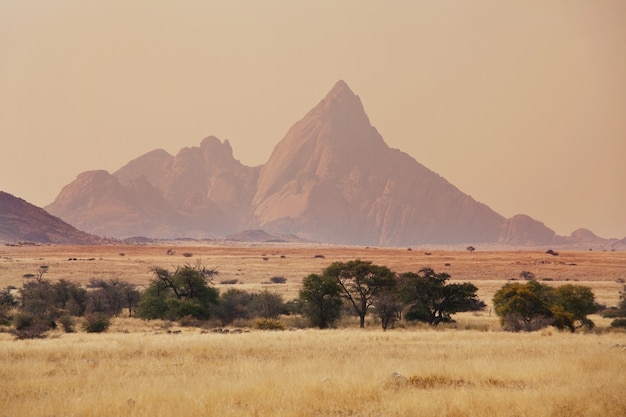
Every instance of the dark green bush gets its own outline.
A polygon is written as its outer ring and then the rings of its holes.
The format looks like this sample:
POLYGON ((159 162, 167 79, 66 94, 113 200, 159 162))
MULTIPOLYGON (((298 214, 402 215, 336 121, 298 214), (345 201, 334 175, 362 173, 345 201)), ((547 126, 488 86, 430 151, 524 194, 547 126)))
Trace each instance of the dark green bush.
POLYGON ((620 318, 613 320, 611 323, 611 327, 626 328, 626 318, 620 318))

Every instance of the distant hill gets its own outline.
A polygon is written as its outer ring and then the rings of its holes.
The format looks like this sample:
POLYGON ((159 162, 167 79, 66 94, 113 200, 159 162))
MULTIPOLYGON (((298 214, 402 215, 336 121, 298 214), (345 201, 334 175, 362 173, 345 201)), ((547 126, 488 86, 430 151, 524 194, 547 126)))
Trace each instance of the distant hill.
POLYGON ((516 246, 576 245, 584 241, 606 246, 610 242, 581 233, 562 238, 542 223, 524 215, 505 218, 482 203, 475 200, 404 152, 390 148, 370 122, 360 100, 343 81, 339 81, 321 101, 290 128, 285 136, 275 147, 267 163, 257 167, 247 167, 235 159, 229 142, 210 137, 203 140, 198 147, 183 148, 175 156, 158 149, 136 158, 112 174, 105 171, 85 171, 64 188, 47 210, 81 229, 93 233, 121 238, 140 236, 161 239, 184 238, 221 238, 252 230, 263 230, 270 234, 293 235, 310 241, 345 244, 393 246, 482 244, 516 246))
POLYGON ((57 244, 98 244, 109 243, 111 240, 83 232, 66 223, 60 219, 51 215, 44 210, 10 194, 0 191, 0 242, 7 244, 14 244, 27 242, 32 243, 57 244))

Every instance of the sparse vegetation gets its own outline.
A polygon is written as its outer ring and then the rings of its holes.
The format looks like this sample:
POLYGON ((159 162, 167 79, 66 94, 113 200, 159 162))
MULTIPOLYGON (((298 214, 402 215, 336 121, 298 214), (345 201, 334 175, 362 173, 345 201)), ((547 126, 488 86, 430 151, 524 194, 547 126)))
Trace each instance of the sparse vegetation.
MULTIPOLYGON (((508 415, 513 408, 519 415, 552 416, 578 414, 591 416, 622 415, 626 410, 622 393, 626 388, 617 371, 625 366, 621 308, 626 307, 626 288, 615 281, 624 275, 624 254, 619 252, 561 253, 562 263, 546 262, 544 253, 437 252, 427 261, 422 251, 350 249, 340 253, 327 249, 328 264, 345 261, 355 254, 371 256, 372 265, 389 265, 401 275, 422 263, 449 264, 446 285, 459 284, 466 276, 487 276, 489 280, 472 280, 482 298, 489 299, 502 288, 507 276, 514 276, 522 269, 531 269, 540 277, 554 277, 554 282, 542 284, 551 289, 549 314, 544 324, 570 330, 582 326, 587 315, 576 316, 571 310, 582 312, 590 305, 589 291, 600 298, 614 318, 599 318, 593 337, 546 329, 536 333, 514 334, 499 331, 499 317, 480 311, 455 314, 456 324, 442 324, 437 329, 404 321, 406 306, 393 290, 376 294, 366 317, 368 332, 356 331, 360 319, 347 299, 335 301, 345 315, 332 323, 333 331, 307 330, 265 333, 261 329, 281 330, 306 327, 307 303, 294 299, 305 286, 309 272, 322 269, 313 256, 320 249, 280 249, 289 256, 280 262, 263 262, 257 248, 237 250, 235 257, 224 249, 192 247, 198 258, 218 264, 227 277, 246 276, 245 283, 224 290, 209 307, 209 322, 186 314, 175 321, 129 319, 135 310, 115 301, 121 272, 132 281, 130 288, 139 291, 148 280, 159 278, 146 265, 172 265, 163 248, 124 247, 125 257, 118 256, 119 247, 72 249, 81 261, 97 256, 98 262, 67 262, 67 253, 51 256, 58 248, 41 246, 19 250, 44 251, 31 258, 0 256, 0 311, 6 327, 0 335, 0 368, 11 383, 1 390, 0 407, 6 415, 27 415, 36 408, 38 415, 155 415, 167 408, 167 413, 185 415, 205 414, 208 405, 216 415, 276 414, 276 396, 281 397, 281 415, 443 415, 508 415), (99 313, 111 324, 102 334, 87 334, 83 325, 99 313), (24 271, 37 271, 42 262, 50 266, 40 279, 21 279, 24 271), (287 281, 264 292, 261 283, 273 276, 285 277, 287 281), (559 280, 586 281, 584 286, 571 286, 557 291, 559 280), (372 328, 380 324, 389 329, 395 324, 398 329, 385 333, 372 328), (592 390, 595 394, 592 402, 578 393, 592 390), (11 342, 11 338, 26 339, 48 338, 43 341, 11 342), (67 401, 67 391, 81 397, 82 401, 67 401), (204 329, 228 325, 217 334, 204 329), (391 379, 392 372, 399 372, 406 377, 391 379), (221 375, 218 384, 206 375, 221 375), (177 369, 163 377, 162 369, 177 369), (132 376, 133 384, 118 384, 132 376), (144 256, 153 250, 154 258, 144 256)), ((176 303, 171 292, 166 303, 176 303)))

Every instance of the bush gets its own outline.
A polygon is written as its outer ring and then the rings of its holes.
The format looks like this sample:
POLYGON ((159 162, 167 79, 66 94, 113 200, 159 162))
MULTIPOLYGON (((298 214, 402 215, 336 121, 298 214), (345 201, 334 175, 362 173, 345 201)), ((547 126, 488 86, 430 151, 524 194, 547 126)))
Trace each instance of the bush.
POLYGON ((83 326, 83 330, 89 333, 98 333, 105 332, 110 326, 110 318, 106 315, 101 313, 92 314, 86 315, 84 321, 83 326))
POLYGON ((611 327, 626 328, 626 318, 620 318, 613 320, 611 323, 611 327))
POLYGON ((48 331, 53 327, 51 322, 44 319, 40 319, 29 313, 19 312, 14 316, 13 323, 15 328, 11 333, 18 339, 26 339, 45 338, 48 331))
POLYGON ((275 276, 270 278, 270 282, 276 284, 282 284, 286 283, 287 279, 287 278, 280 276, 275 276))
POLYGON ((75 332, 74 326, 75 322, 73 317, 69 315, 64 315, 60 317, 58 321, 60 322, 61 326, 66 333, 71 333, 75 332))
POLYGON ((225 280, 222 280, 221 279, 220 284, 225 285, 233 285, 238 283, 238 279, 229 279, 225 280))
POLYGON ((254 321, 254 328, 261 330, 285 330, 285 326, 280 320, 272 318, 262 318, 254 321))
POLYGON ((32 314, 24 312, 19 312, 14 316, 13 320, 13 324, 16 330, 21 330, 25 329, 33 324, 35 320, 35 316, 32 314))

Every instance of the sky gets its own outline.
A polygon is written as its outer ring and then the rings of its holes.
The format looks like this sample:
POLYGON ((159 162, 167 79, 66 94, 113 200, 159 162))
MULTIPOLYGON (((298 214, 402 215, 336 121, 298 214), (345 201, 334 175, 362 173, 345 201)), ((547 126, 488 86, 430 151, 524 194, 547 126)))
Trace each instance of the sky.
POLYGON ((465 192, 506 217, 526 213, 565 237, 582 226, 605 238, 626 238, 626 0, 531 0, 504 2, 497 0, 298 1, 132 0, 0 0, 0 189, 42 207, 50 204, 63 188, 83 171, 101 169, 113 172, 140 155, 160 147, 175 155, 183 147, 198 146, 203 138, 212 135, 231 142, 235 157, 248 166, 262 165, 290 127, 321 100, 339 79, 344 80, 362 101, 371 122, 389 146, 400 149, 465 192))

